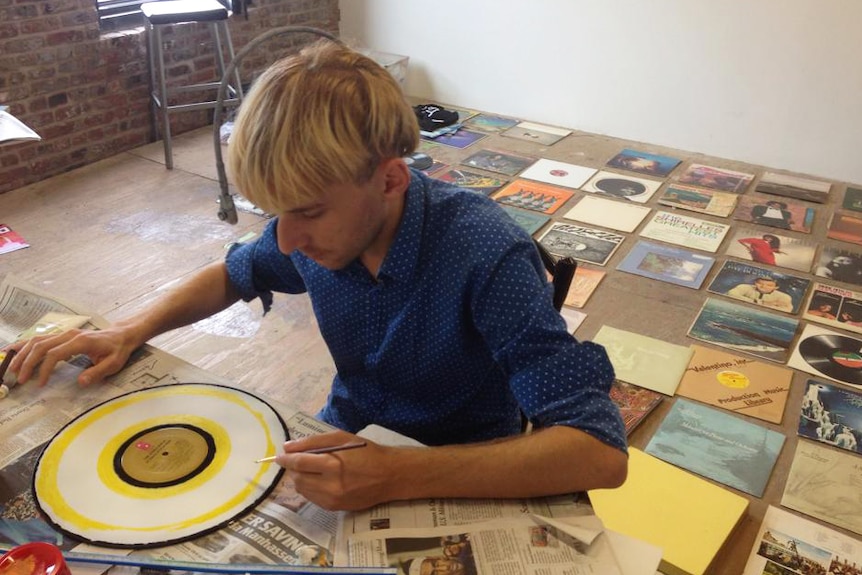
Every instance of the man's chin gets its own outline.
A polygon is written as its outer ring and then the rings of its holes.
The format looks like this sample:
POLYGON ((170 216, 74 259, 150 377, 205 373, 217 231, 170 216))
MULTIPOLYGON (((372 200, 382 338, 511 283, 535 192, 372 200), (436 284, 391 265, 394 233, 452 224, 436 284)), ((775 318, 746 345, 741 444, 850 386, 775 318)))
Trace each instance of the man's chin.
POLYGON ((345 268, 351 261, 345 261, 336 258, 328 257, 324 254, 312 254, 303 252, 304 255, 320 266, 331 271, 338 271, 345 268))

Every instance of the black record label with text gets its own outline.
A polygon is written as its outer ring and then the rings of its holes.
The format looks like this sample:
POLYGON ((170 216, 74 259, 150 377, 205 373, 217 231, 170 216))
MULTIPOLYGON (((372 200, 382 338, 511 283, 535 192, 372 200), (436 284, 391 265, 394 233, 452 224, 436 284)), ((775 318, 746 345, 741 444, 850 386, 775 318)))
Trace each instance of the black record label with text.
POLYGON ((839 381, 853 385, 862 385, 862 341, 850 337, 837 334, 819 334, 805 337, 800 341, 798 349, 801 356, 811 367, 825 375, 839 381))
POLYGON ((254 460, 278 453, 288 436, 286 426, 276 411, 265 402, 242 390, 210 384, 177 384, 150 388, 125 394, 99 404, 71 421, 50 441, 38 459, 32 480, 36 502, 48 521, 65 533, 97 545, 139 548, 158 546, 187 540, 219 528, 254 507, 276 487, 283 470, 275 463, 256 464, 254 460))

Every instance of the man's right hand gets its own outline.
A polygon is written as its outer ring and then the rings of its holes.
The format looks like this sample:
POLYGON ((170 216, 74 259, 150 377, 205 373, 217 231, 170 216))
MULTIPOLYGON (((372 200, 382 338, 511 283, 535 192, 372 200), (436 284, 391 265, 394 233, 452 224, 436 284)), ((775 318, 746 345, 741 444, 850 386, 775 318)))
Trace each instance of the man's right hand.
POLYGON ((10 366, 10 371, 15 374, 21 383, 28 381, 34 374, 38 374, 38 384, 41 386, 46 384, 57 363, 82 354, 88 356, 93 364, 78 375, 78 384, 84 386, 99 382, 122 369, 132 353, 141 343, 131 336, 131 331, 118 326, 99 331, 74 329, 56 335, 38 336, 26 341, 17 342, 9 347, 18 351, 10 366))

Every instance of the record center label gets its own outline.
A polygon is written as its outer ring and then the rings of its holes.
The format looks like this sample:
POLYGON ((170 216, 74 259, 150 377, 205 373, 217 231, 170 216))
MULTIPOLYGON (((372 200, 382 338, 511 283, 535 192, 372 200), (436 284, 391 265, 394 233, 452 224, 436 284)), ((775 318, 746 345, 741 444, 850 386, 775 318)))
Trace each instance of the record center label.
POLYGON ((215 453, 215 442, 210 434, 195 426, 184 424, 175 424, 150 428, 136 434, 124 442, 119 449, 114 459, 114 468, 119 477, 126 482, 139 487, 163 487, 178 484, 188 480, 202 472, 213 460, 215 453))
POLYGON ((859 353, 849 352, 837 351, 832 354, 832 359, 838 364, 844 367, 854 369, 858 369, 862 368, 862 357, 859 353))

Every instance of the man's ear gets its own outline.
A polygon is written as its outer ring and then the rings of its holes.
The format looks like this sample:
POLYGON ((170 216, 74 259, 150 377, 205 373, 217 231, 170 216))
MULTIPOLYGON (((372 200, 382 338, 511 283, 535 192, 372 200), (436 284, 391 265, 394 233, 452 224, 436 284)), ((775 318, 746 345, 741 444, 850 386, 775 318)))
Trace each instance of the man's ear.
POLYGON ((403 195, 406 191, 410 183, 411 176, 410 171, 406 164, 402 158, 392 158, 382 161, 379 167, 381 173, 384 186, 384 194, 388 196, 399 195, 403 195))

